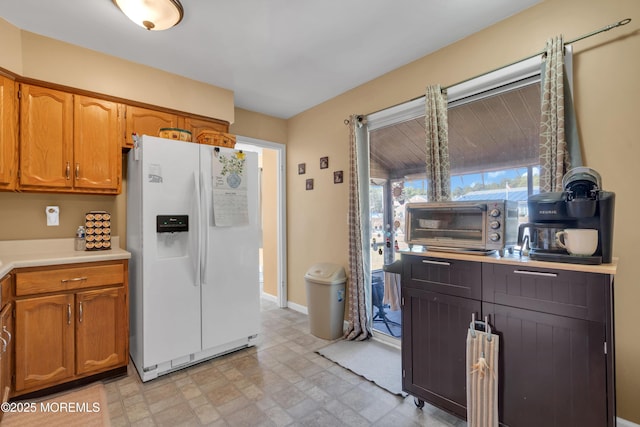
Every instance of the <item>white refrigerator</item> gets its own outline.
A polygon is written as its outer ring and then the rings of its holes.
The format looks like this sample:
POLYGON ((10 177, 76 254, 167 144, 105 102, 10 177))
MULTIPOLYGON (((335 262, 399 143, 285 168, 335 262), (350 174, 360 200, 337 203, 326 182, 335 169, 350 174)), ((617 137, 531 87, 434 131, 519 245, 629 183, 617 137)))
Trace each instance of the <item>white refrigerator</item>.
POLYGON ((127 209, 127 248, 131 253, 129 281, 130 291, 130 355, 143 382, 162 375, 238 349, 256 344, 259 327, 259 248, 261 237, 259 214, 259 175, 257 154, 224 148, 146 136, 142 136, 128 154, 127 209))

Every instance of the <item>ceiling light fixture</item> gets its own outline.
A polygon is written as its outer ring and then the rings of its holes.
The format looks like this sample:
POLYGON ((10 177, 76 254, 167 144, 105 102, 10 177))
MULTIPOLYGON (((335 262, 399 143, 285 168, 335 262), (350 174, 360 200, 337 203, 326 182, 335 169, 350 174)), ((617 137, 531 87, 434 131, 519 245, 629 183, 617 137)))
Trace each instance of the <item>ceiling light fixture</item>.
POLYGON ((159 31, 170 28, 178 24, 183 19, 183 8, 179 0, 113 0, 113 2, 128 18, 138 25, 149 30, 159 31))

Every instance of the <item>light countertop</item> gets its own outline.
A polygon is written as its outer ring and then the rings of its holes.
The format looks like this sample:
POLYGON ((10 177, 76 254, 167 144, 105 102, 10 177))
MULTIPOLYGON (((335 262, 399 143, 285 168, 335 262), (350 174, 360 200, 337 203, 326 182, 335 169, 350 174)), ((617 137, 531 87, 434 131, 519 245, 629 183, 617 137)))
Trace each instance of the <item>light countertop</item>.
POLYGON ((526 266, 541 268, 565 270, 586 272, 615 275, 617 268, 617 258, 613 258, 612 264, 588 265, 559 262, 553 262, 532 260, 525 256, 520 257, 519 253, 515 252, 512 256, 508 254, 501 258, 498 254, 486 255, 481 255, 425 250, 421 247, 415 247, 411 250, 400 251, 404 255, 427 256, 437 258, 444 258, 469 261, 502 264, 518 266, 522 268, 526 266))
POLYGON ((113 260, 130 259, 132 255, 127 251, 119 248, 119 237, 115 236, 112 239, 112 248, 108 250, 90 251, 74 251, 75 238, 58 239, 24 240, 0 241, 0 278, 15 268, 44 266, 113 260))

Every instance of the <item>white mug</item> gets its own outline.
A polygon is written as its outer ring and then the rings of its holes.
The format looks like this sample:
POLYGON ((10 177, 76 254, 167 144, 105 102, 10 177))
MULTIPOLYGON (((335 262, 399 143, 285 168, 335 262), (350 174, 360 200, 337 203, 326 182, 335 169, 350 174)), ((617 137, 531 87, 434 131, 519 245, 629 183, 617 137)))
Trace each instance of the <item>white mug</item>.
POLYGON ((571 255, 589 256, 593 255, 597 249, 598 241, 598 230, 594 229, 566 229, 556 233, 556 241, 559 246, 566 249, 571 255))

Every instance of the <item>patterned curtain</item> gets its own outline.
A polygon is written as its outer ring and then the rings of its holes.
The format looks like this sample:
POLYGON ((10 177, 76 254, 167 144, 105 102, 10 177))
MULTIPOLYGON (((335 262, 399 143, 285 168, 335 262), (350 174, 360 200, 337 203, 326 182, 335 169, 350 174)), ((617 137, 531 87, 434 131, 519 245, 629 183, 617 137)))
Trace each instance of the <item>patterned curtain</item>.
POLYGON ((540 136, 540 192, 562 191, 562 177, 570 168, 582 165, 582 160, 571 93, 567 78, 564 71, 564 54, 565 48, 562 36, 547 40, 541 74, 542 78, 541 85, 542 92, 540 136))
POLYGON ((368 200, 369 160, 368 133, 361 116, 351 115, 350 120, 350 168, 349 175, 350 179, 348 224, 349 234, 349 280, 347 288, 348 298, 348 328, 345 334, 345 340, 364 340, 372 336, 370 307, 371 295, 370 254, 366 246, 369 240, 364 234, 369 229, 368 222, 368 215, 369 209, 368 200))
POLYGON ((450 166, 448 144, 448 134, 447 103, 446 94, 443 94, 439 84, 427 87, 425 100, 426 108, 426 116, 425 120, 426 130, 426 168, 427 174, 428 196, 428 201, 443 201, 450 200, 450 166))

